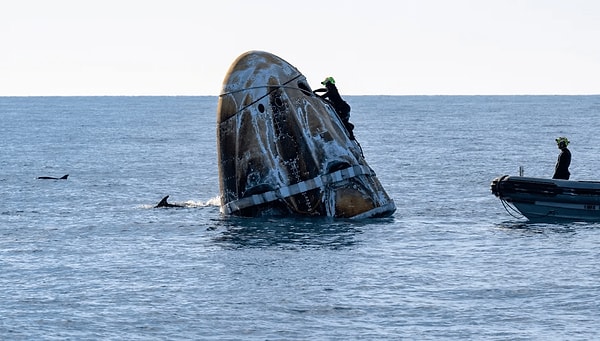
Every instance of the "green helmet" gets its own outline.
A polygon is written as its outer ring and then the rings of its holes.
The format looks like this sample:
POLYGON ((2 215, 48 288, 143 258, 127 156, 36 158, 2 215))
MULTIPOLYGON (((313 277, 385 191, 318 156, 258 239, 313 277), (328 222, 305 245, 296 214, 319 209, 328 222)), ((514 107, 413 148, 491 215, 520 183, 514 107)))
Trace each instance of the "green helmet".
POLYGON ((333 77, 328 77, 323 81, 321 83, 322 85, 326 85, 328 83, 335 84, 335 81, 333 77))
POLYGON ((556 138, 555 140, 558 146, 559 145, 564 144, 565 147, 569 145, 568 144, 571 142, 565 137, 558 137, 560 138, 556 138))

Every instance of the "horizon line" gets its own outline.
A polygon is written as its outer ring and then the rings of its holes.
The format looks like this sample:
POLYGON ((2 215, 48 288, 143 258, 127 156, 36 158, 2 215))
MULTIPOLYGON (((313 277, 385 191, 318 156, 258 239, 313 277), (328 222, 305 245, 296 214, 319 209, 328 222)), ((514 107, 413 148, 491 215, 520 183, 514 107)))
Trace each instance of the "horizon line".
MULTIPOLYGON (((478 96, 484 96, 488 97, 493 96, 570 96, 600 96, 600 93, 563 94, 542 93, 540 94, 530 93, 532 94, 345 94, 344 97, 357 97, 361 96, 384 97, 432 97, 469 96, 473 97, 478 96)), ((81 94, 77 95, 55 95, 0 95, 0 98, 31 97, 220 97, 220 94, 216 95, 202 94, 193 95, 187 94, 123 94, 97 95, 89 94, 85 95, 81 94)))

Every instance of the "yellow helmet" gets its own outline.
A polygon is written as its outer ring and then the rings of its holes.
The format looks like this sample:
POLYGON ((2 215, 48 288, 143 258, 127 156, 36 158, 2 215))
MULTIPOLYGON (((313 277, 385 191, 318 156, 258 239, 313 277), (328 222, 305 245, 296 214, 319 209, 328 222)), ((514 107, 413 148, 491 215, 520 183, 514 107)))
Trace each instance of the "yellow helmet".
POLYGON ((334 84, 335 86, 335 81, 333 77, 328 77, 323 81, 321 83, 322 85, 326 85, 328 83, 334 84))
POLYGON ((557 145, 564 144, 565 147, 569 145, 568 144, 571 142, 565 137, 559 137, 555 139, 557 145))

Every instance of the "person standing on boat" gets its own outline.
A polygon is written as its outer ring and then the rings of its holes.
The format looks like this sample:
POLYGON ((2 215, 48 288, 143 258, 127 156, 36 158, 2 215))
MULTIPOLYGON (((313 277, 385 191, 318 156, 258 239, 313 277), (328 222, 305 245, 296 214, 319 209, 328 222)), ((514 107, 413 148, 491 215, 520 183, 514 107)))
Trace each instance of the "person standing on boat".
POLYGON ((568 148, 569 140, 565 137, 560 137, 555 140, 559 149, 561 150, 555 168, 554 176, 551 178, 556 179, 561 179, 568 180, 570 176, 569 168, 571 160, 571 154, 568 148))
POLYGON ((355 138, 353 134, 354 125, 349 122, 351 107, 347 102, 343 100, 335 84, 335 81, 333 77, 327 77, 321 84, 325 86, 324 88, 317 89, 313 91, 318 97, 329 100, 343 123, 349 134, 350 139, 354 140, 355 138), (324 92, 324 94, 320 95, 317 93, 324 92))

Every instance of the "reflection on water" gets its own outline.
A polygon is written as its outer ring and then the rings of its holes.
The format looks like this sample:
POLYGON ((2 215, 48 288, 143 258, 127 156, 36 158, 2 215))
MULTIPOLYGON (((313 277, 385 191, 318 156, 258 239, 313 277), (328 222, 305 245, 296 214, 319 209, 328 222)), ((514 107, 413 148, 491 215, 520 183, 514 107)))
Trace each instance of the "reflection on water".
POLYGON ((357 221, 349 220, 338 220, 330 218, 253 218, 225 217, 216 220, 212 229, 222 231, 214 240, 228 247, 256 247, 260 248, 276 246, 282 248, 320 248, 324 247, 336 249, 353 246, 357 243, 356 236, 363 233, 363 228, 372 224, 393 223, 393 219, 374 219, 357 221))
POLYGON ((585 228, 596 228, 600 227, 600 224, 595 223, 577 222, 542 222, 520 221, 506 221, 495 225, 499 229, 522 232, 529 234, 565 233, 576 233, 578 229, 585 228))

